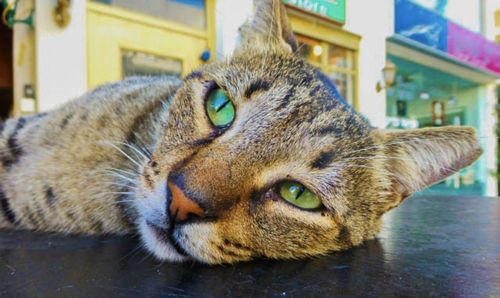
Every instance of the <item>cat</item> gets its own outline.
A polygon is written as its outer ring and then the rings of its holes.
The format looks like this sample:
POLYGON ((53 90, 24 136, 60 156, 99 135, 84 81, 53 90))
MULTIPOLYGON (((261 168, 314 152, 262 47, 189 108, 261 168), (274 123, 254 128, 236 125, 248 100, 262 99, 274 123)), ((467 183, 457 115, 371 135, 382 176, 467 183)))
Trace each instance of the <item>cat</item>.
POLYGON ((88 234, 139 234, 145 247, 161 260, 176 261, 193 260, 210 264, 231 263, 259 258, 294 259, 348 249, 375 237, 381 226, 381 216, 415 192, 439 181, 474 162, 482 153, 475 130, 469 127, 447 127, 394 131, 375 128, 342 99, 326 76, 299 56, 295 39, 282 3, 277 0, 254 0, 254 16, 240 28, 241 39, 232 57, 203 66, 182 80, 165 77, 137 77, 100 87, 54 110, 32 116, 8 120, 1 127, 0 150, 0 228, 88 234))

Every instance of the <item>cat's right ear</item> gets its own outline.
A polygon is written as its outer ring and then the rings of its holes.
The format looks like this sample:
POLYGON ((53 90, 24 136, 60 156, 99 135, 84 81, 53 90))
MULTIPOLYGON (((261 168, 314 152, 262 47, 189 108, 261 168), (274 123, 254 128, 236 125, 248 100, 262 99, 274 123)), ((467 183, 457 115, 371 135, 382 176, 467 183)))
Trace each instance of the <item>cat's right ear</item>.
POLYGON ((254 11, 253 16, 239 28, 240 40, 235 52, 236 53, 247 51, 254 51, 258 50, 266 52, 273 51, 292 53, 296 51, 298 47, 296 40, 290 25, 284 4, 279 0, 253 0, 254 11))
POLYGON ((474 127, 450 126, 449 127, 429 128, 409 130, 375 130, 373 133, 379 141, 384 151, 386 169, 392 178, 392 191, 403 199, 414 193, 434 184, 457 172, 461 169, 472 164, 483 153, 474 127))

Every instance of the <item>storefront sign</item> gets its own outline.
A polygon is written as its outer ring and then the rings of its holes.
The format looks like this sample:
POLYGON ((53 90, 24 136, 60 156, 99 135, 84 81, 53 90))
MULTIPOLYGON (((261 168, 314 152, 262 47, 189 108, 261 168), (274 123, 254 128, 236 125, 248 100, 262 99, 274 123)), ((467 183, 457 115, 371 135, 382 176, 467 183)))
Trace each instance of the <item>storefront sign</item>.
POLYGON ((346 0, 283 0, 284 3, 295 6, 301 9, 311 13, 316 14, 342 24, 346 22, 346 0))
POLYGON ((449 56, 475 67, 484 69, 500 75, 500 46, 488 40, 481 35, 464 28, 449 20, 434 11, 427 9, 408 0, 396 0, 395 5, 395 33, 401 35, 419 43, 443 52, 447 53, 449 56))
POLYGON ((193 6, 200 9, 204 9, 205 7, 205 0, 174 0, 174 2, 178 2, 182 4, 187 5, 193 6))
POLYGON ((447 42, 448 28, 447 19, 436 13, 413 3, 407 0, 396 0, 395 23, 395 32, 401 35, 432 48, 446 52, 447 50, 447 42))
POLYGON ((472 32, 460 26, 450 22, 448 28, 449 33, 448 44, 448 53, 457 59, 472 65, 489 70, 498 74, 500 74, 500 46, 489 41, 480 35, 472 32))

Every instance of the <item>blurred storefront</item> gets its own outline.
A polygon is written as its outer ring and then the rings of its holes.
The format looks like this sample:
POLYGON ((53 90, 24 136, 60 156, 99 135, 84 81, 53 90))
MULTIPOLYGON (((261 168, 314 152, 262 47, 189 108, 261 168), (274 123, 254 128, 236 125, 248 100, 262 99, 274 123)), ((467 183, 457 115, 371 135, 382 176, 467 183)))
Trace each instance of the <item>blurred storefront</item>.
MULTIPOLYGON (((496 1, 498 2, 492 3, 488 9, 489 13, 486 14, 486 21, 488 26, 488 30, 494 38, 496 42, 500 45, 500 1, 496 1)), ((498 157, 500 156, 500 152, 498 148, 500 148, 500 126, 499 122, 500 114, 500 79, 497 82, 497 104, 496 108, 497 114, 497 125, 496 129, 497 139, 497 170, 496 174, 498 179, 500 176, 500 160, 498 157)), ((498 183, 500 190, 500 179, 498 183)))
POLYGON ((500 43, 500 2, 495 9, 496 9, 494 13, 495 38, 496 41, 499 45, 500 43))
POLYGON ((451 5, 453 1, 435 1, 435 7, 425 7, 416 1, 395 0, 395 34, 387 40, 387 58, 394 63, 397 70, 396 80, 387 93, 387 122, 389 127, 399 129, 443 126, 448 125, 467 125, 477 128, 485 153, 479 162, 429 189, 429 193, 451 194, 455 193, 484 195, 496 193, 496 184, 494 180, 495 164, 488 161, 495 158, 495 136, 492 130, 495 124, 494 109, 496 99, 494 90, 496 81, 500 76, 500 47, 473 30, 479 30, 479 2, 468 2, 472 5, 469 16, 476 16, 469 23, 466 18, 459 18, 469 29, 445 17, 447 5, 451 5))
MULTIPOLYGON (((338 0, 334 1, 324 0, 282 0, 286 5, 290 21, 299 43, 300 54, 314 65, 320 68, 336 85, 342 96, 358 110, 364 114, 377 126, 385 126, 385 92, 379 93, 376 90, 376 82, 381 80, 381 69, 385 66, 386 56, 386 38, 392 34, 392 19, 384 17, 392 12, 392 1, 338 0), (378 16, 376 22, 367 22, 374 16, 378 16)), ((217 28, 217 41, 218 57, 223 57, 231 54, 234 49, 237 38, 237 29, 249 16, 252 10, 252 0, 218 0, 216 16, 217 28)))
POLYGON ((306 1, 284 0, 288 7, 289 17, 298 40, 299 44, 300 54, 313 64, 321 69, 334 82, 342 96, 350 103, 359 108, 359 104, 357 88, 358 84, 358 66, 356 62, 361 36, 342 29, 346 21, 346 0, 334 1, 306 1))
MULTIPOLYGON (((158 74, 181 76, 185 75, 203 63, 202 55, 209 55, 215 43, 215 38, 213 26, 213 16, 215 12, 214 1, 210 0, 148 0, 146 6, 144 1, 126 0, 95 0, 87 2, 88 78, 89 87, 135 75, 158 74)), ((210 56, 204 56, 207 61, 210 56)))
MULTIPOLYGON (((485 153, 477 164, 430 190, 448 193, 454 192, 496 195, 496 178, 489 173, 496 172, 495 115, 495 84, 500 72, 498 47, 483 38, 482 15, 492 0, 465 1, 459 0, 386 0, 378 1, 356 0, 284 0, 300 45, 300 54, 324 71, 337 86, 342 95, 375 126, 400 129, 453 124, 475 126, 479 131, 485 153), (392 70, 393 82, 383 75, 383 70, 392 70)), ((0 0, 1 3, 17 4, 13 19, 21 21, 11 25, 11 31, 0 28, 0 39, 6 41, 11 51, 12 78, 0 78, 0 95, 14 99, 1 111, 16 116, 54 108, 98 85, 123 79, 128 76, 147 74, 168 74, 182 77, 207 61, 230 56, 238 39, 237 29, 252 13, 252 0, 89 0, 79 1, 57 0, 0 0)))
POLYGON ((10 31, 6 24, 0 23, 0 46, 0 69, 0 121, 6 119, 10 110, 12 109, 13 99, 13 55, 12 51, 13 35, 11 29, 10 31))
MULTIPOLYGON (((23 115, 54 108, 94 87, 105 83, 117 81, 129 76, 149 74, 164 74, 183 76, 214 57, 216 40, 215 31, 215 0, 151 0, 145 1, 121 0, 91 0, 79 1, 57 0, 0 0, 0 5, 9 24, 10 30, 0 29, 0 38, 8 40, 5 49, 13 54, 13 60, 9 63, 13 68, 12 105, 0 111, 13 116, 23 115)), ((0 84, 8 85, 10 80, 6 80, 0 84)))
MULTIPOLYGON (((8 11, 18 20, 32 18, 31 26, 19 23, 12 25, 13 40, 12 46, 14 69, 13 107, 9 114, 16 116, 54 108, 98 85, 119 80, 128 76, 146 74, 166 74, 183 76, 207 61, 230 55, 237 39, 237 28, 245 21, 252 11, 252 0, 150 0, 146 2, 127 0, 93 0, 79 1, 57 0, 1 0, 4 8, 6 3, 10 3, 8 11)), ((391 33, 391 20, 383 17, 373 24, 365 21, 374 14, 383 15, 391 11, 391 0, 375 3, 358 0, 310 0, 306 1, 286 0, 292 23, 301 44, 301 53, 328 74, 337 85, 342 95, 358 109, 369 117, 376 126, 385 125, 385 93, 377 93, 373 84, 381 78, 380 71, 385 63, 385 39, 391 33)))

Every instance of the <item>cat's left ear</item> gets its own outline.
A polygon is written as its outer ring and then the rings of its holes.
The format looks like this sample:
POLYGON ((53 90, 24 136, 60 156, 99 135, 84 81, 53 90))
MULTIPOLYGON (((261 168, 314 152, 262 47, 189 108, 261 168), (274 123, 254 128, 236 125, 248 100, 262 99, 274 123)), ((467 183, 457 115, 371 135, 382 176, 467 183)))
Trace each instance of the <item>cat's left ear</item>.
POLYGON ((391 190, 402 199, 414 193, 438 182, 455 173, 461 169, 472 164, 482 153, 475 129, 470 127, 451 126, 449 127, 416 129, 412 130, 396 130, 392 131, 382 130, 377 130, 373 133, 383 149, 384 164, 392 182, 391 190))
POLYGON ((239 28, 240 38, 240 42, 236 49, 236 53, 247 50, 280 51, 291 53, 296 51, 298 47, 296 40, 289 22, 285 7, 281 0, 253 0, 254 10, 254 14, 248 21, 239 28))

